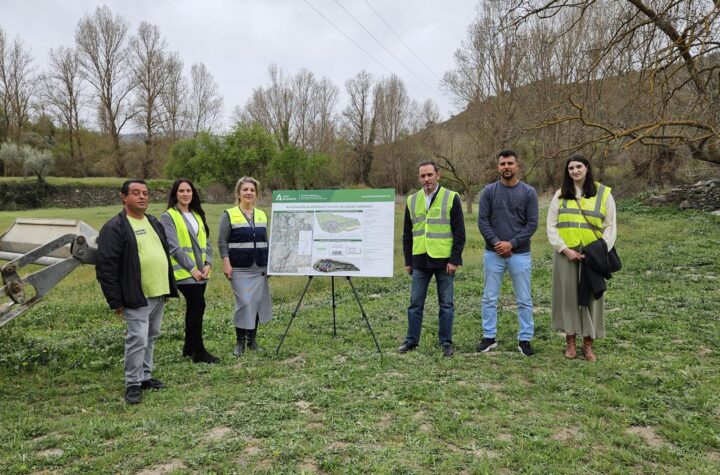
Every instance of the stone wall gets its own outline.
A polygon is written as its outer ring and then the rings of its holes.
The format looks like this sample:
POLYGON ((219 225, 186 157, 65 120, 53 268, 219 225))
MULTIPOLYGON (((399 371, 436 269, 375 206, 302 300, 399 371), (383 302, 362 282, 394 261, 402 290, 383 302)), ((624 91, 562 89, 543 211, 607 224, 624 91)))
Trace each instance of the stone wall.
MULTIPOLYGON (((118 187, 82 186, 60 185, 54 185, 54 191, 51 195, 46 197, 44 207, 76 208, 102 206, 117 205, 122 205, 118 187)), ((150 189, 150 196, 151 202, 166 202, 169 189, 150 189)))
POLYGON ((713 211, 720 210, 720 179, 713 179, 705 181, 700 181, 691 185, 685 185, 674 188, 664 195, 658 195, 647 198, 646 203, 650 205, 658 205, 675 204, 681 209, 699 209, 707 211, 713 211))

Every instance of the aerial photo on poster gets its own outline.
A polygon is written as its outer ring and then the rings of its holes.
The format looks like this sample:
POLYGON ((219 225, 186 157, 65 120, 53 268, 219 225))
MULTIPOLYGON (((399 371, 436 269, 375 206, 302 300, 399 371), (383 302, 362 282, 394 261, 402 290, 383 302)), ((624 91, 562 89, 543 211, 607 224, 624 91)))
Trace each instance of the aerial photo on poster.
POLYGON ((272 275, 309 275, 377 277, 393 277, 393 254, 395 193, 394 189, 344 189, 340 190, 277 190, 273 192, 268 272, 272 275))

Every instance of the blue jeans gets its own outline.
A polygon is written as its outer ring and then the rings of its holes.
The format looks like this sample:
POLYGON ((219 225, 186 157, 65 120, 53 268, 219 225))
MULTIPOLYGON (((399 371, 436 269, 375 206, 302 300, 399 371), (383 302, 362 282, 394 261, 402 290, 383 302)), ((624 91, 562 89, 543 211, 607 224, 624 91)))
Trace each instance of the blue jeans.
POLYGON ((437 287, 439 310, 439 340, 441 345, 452 344, 452 332, 454 316, 454 274, 448 274, 445 267, 434 269, 417 269, 413 268, 411 289, 410 304, 408 308, 408 333, 405 341, 410 344, 419 344, 423 318, 424 306, 428 288, 431 278, 435 276, 437 287))
POLYGON ((525 341, 530 341, 534 334, 533 307, 530 284, 532 263, 530 253, 514 254, 509 258, 504 258, 492 251, 484 250, 484 274, 485 280, 482 301, 482 321, 484 338, 495 338, 497 322, 497 305, 505 271, 509 273, 517 303, 519 325, 518 340, 525 341))

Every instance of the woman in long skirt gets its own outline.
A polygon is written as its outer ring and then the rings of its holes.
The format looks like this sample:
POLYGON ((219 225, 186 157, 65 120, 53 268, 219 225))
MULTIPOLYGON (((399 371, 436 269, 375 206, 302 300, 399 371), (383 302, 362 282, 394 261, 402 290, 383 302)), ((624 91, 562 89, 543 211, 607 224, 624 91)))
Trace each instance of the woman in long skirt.
POLYGON ((614 246, 617 232, 615 203, 608 187, 593 180, 592 166, 584 156, 578 154, 570 157, 565 164, 562 188, 556 192, 549 206, 547 217, 547 233, 549 241, 554 250, 552 297, 552 328, 566 334, 566 358, 576 358, 576 334, 583 337, 583 352, 587 361, 597 361, 593 349, 593 340, 605 337, 604 312, 604 294, 598 298, 590 294, 588 305, 579 306, 578 295, 579 271, 584 256, 582 249, 598 239, 605 239, 608 251, 614 246))
POLYGON ((236 301, 235 305, 234 322, 236 334, 236 344, 233 354, 240 357, 247 348, 251 350, 258 350, 256 338, 258 323, 267 323, 272 317, 270 294, 267 276, 268 245, 267 216, 263 211, 255 207, 259 190, 259 181, 247 176, 239 179, 235 188, 236 206, 225 210, 221 218, 218 236, 218 248, 223 264, 223 273, 231 282, 236 301))

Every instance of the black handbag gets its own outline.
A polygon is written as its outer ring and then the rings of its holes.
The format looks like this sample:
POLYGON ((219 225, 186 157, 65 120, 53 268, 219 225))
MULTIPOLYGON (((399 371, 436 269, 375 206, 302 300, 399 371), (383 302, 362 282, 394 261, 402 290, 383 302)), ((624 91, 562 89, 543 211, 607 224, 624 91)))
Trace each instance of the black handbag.
MULTIPOLYGON (((609 250, 607 255, 608 259, 609 269, 612 274, 622 269, 622 263, 616 249, 617 245, 614 245, 612 249, 609 250)), ((582 208, 580 201, 576 199, 577 204, 580 211, 583 217, 594 233, 598 233, 601 235, 597 238, 602 240, 602 232, 595 226, 589 221, 582 208)))

